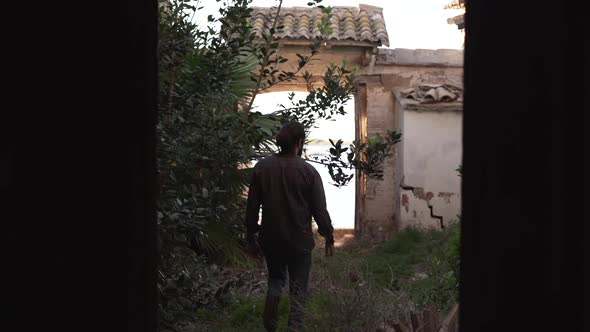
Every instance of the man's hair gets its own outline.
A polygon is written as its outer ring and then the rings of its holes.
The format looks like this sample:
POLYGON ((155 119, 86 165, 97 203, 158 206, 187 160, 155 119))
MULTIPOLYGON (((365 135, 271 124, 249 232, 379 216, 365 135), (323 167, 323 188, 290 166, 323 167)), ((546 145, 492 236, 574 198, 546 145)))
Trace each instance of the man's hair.
POLYGON ((300 140, 305 139, 305 130, 303 125, 298 122, 294 121, 290 121, 283 125, 276 137, 276 144, 281 148, 280 154, 284 154, 292 152, 296 143, 300 140))

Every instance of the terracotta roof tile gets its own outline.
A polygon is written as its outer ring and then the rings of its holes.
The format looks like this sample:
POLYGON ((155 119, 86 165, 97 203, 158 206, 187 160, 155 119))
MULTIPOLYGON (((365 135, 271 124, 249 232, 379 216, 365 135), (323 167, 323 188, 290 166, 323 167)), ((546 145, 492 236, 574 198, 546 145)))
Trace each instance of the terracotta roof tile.
MULTIPOLYGON (((334 7, 330 25, 333 31, 327 38, 331 40, 347 40, 373 43, 379 45, 389 46, 389 41, 383 16, 382 8, 362 4, 357 7, 334 7)), ((319 8, 299 7, 282 7, 278 24, 285 27, 276 33, 279 38, 310 39, 319 34, 318 25, 324 15, 319 8)), ((263 31, 268 30, 272 23, 272 15, 276 9, 265 7, 253 7, 252 18, 252 26, 259 37, 263 31)))

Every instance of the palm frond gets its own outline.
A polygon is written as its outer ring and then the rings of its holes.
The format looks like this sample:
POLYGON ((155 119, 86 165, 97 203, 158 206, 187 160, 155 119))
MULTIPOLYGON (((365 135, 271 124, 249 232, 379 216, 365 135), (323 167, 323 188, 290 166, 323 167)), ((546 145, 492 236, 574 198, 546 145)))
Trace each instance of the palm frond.
POLYGON ((237 101, 245 101, 248 97, 250 92, 256 87, 256 83, 251 79, 253 70, 258 66, 258 59, 254 53, 250 52, 242 56, 231 69, 231 76, 230 74, 231 81, 229 85, 229 90, 237 101))
POLYGON ((198 250, 212 257, 226 257, 234 255, 240 250, 240 246, 234 234, 228 229, 232 226, 225 223, 215 222, 209 222, 205 227, 202 234, 197 236, 195 240, 198 250))

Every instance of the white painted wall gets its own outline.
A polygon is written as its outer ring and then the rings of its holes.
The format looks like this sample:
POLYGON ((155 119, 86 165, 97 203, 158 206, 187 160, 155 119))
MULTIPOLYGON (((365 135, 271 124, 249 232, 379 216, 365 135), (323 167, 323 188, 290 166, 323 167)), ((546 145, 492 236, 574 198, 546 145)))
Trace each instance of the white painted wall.
POLYGON ((457 175, 456 169, 461 162, 462 152, 462 113, 450 111, 441 112, 433 111, 406 111, 404 113, 403 136, 404 158, 403 165, 406 184, 426 188, 431 191, 446 192, 460 192, 460 179, 457 175))
POLYGON ((423 195, 415 196, 413 191, 403 190, 401 194, 401 228, 415 223, 427 227, 435 227, 440 224, 438 220, 430 217, 430 212, 428 205, 432 205, 434 214, 443 217, 444 225, 456 219, 460 212, 460 203, 461 179, 456 171, 462 160, 462 112, 452 111, 423 111, 403 110, 403 163, 404 185, 423 189, 423 195))

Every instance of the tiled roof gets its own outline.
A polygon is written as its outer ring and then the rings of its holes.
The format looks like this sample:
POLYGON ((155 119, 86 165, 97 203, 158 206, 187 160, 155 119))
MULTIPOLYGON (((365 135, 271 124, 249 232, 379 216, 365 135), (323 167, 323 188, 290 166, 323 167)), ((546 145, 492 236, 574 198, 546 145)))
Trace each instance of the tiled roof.
MULTIPOLYGON (((332 11, 333 15, 330 21, 333 32, 326 39, 331 40, 336 40, 340 41, 347 40, 355 42, 368 42, 380 46, 389 46, 389 41, 383 16, 383 8, 361 4, 357 7, 333 7, 332 11)), ((293 39, 310 39, 319 34, 317 24, 324 15, 319 8, 299 7, 282 7, 278 25, 284 25, 283 29, 277 32, 277 37, 293 39)), ((252 24, 257 35, 261 37, 261 32, 272 26, 272 17, 276 9, 265 7, 253 7, 252 24)))

